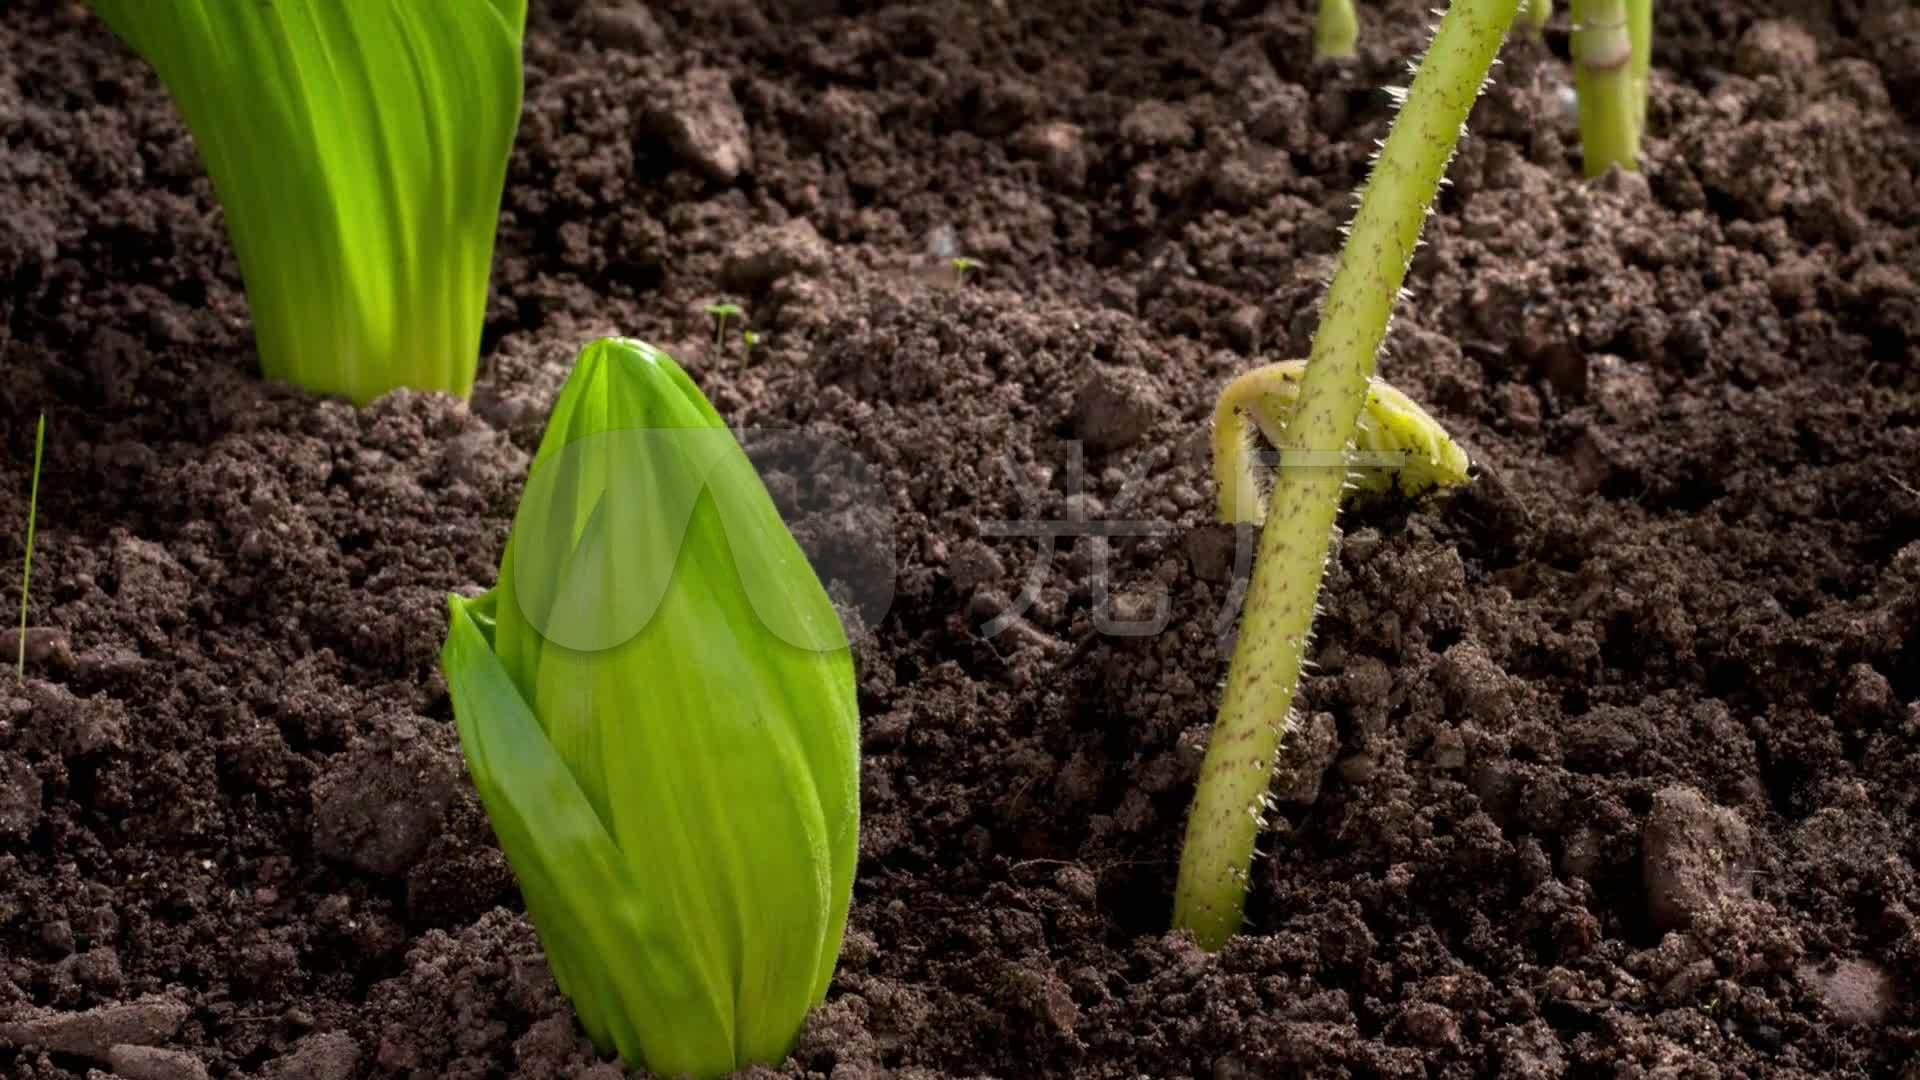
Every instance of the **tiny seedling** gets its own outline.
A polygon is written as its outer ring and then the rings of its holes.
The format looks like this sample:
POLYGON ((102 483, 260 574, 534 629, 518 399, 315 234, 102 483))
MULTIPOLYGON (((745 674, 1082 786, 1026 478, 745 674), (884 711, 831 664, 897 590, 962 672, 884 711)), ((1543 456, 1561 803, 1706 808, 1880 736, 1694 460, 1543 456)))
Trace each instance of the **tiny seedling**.
POLYGON ((659 1076, 716 1077, 786 1057, 810 1008, 824 998, 841 948, 858 848, 859 730, 851 651, 833 605, 743 450, 695 383, 666 354, 635 340, 603 339, 584 348, 554 407, 515 516, 494 588, 479 598, 449 597, 451 625, 441 656, 463 754, 556 979, 595 1045, 659 1076))
POLYGON ((728 318, 743 315, 743 310, 739 305, 729 302, 718 302, 707 305, 703 310, 714 320, 714 345, 716 352, 724 348, 724 336, 728 318))
POLYGON ((1412 449, 1435 482, 1453 475, 1460 457, 1423 412, 1404 413, 1399 396, 1385 394, 1373 379, 1377 355, 1441 178, 1521 0, 1454 0, 1442 17, 1362 191, 1360 202, 1321 309, 1320 325, 1303 372, 1265 370, 1228 388, 1226 433, 1216 432, 1216 460, 1224 459, 1222 509, 1232 520, 1244 520, 1258 513, 1253 481, 1242 467, 1247 443, 1238 416, 1249 411, 1275 442, 1278 460, 1227 682, 1208 744, 1187 825, 1175 894, 1173 925, 1191 931, 1202 949, 1217 950, 1241 928, 1256 836, 1264 824, 1277 750, 1291 722, 1293 697, 1309 640, 1337 511, 1347 485, 1351 449, 1363 433, 1362 414, 1371 413, 1375 430, 1368 437, 1395 449, 1412 449), (1292 401, 1284 425, 1274 424, 1285 399, 1292 401))
POLYGON ((749 328, 742 331, 742 338, 743 344, 746 349, 750 350, 758 346, 763 339, 759 333, 749 328))
POLYGON ((522 99, 522 42, 527 0, 467 0, 425 3, 388 0, 92 0, 92 6, 115 32, 153 66, 185 119, 221 203, 246 290, 263 374, 362 404, 398 386, 468 396, 475 377, 501 196, 522 99))
POLYGON ((1314 31, 1315 58, 1320 60, 1351 58, 1357 54, 1358 21, 1353 0, 1319 0, 1314 31))
POLYGON ((1552 18, 1554 8, 1553 0, 1523 0, 1523 4, 1518 18, 1524 25, 1528 33, 1536 39, 1542 36, 1546 26, 1552 18))
POLYGON ((17 681, 24 683, 31 569, 37 514, 37 497, 43 459, 46 422, 44 412, 39 417, 35 439, 34 459, 25 536, 17 664, 17 681))
POLYGON ((1640 138, 1645 122, 1647 79, 1650 61, 1652 0, 1571 0, 1572 28, 1570 50, 1574 67, 1583 168, 1588 177, 1600 175, 1615 166, 1630 170, 1637 168, 1640 138))
POLYGON ((954 273, 954 283, 956 287, 965 286, 969 273, 982 273, 988 268, 984 262, 967 256, 957 256, 950 259, 950 265, 954 273))

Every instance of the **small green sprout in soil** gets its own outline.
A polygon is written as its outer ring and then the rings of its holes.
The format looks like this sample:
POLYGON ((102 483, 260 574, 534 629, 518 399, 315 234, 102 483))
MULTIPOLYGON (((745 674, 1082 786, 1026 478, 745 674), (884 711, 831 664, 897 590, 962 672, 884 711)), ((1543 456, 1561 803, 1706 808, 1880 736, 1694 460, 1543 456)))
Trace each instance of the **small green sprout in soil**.
POLYGON ((1553 17, 1553 0, 1524 0, 1518 20, 1523 23, 1528 33, 1536 39, 1543 35, 1546 26, 1553 17))
POLYGON ((850 648, 834 607, 743 450, 698 387, 667 354, 635 340, 601 339, 583 350, 555 405, 516 514, 494 589, 475 599, 450 596, 451 628, 441 656, 464 757, 555 976, 596 1046, 654 1074, 712 1078, 786 1057, 810 1008, 824 999, 842 944, 857 854, 860 733, 850 648))
POLYGON ((724 348, 724 335, 728 319, 735 316, 743 316, 743 309, 737 304, 729 302, 717 302, 708 305, 702 310, 714 320, 714 346, 717 352, 724 348))
POLYGON ((755 331, 749 328, 742 331, 742 340, 746 349, 750 350, 758 346, 762 341, 762 335, 755 331))
POLYGON ((1595 177, 1614 167, 1637 169, 1639 143, 1645 119, 1645 99, 1651 40, 1651 0, 1571 0, 1572 30, 1570 48, 1574 68, 1584 172, 1595 177))
POLYGON ((987 269, 987 265, 982 261, 966 256, 956 256, 949 261, 954 275, 954 283, 956 287, 964 286, 970 273, 982 273, 987 269))
POLYGON ((1340 59, 1355 57, 1357 50, 1358 20, 1353 0, 1321 0, 1317 10, 1314 34, 1315 59, 1340 59))
POLYGON ((1304 371, 1266 369, 1231 385, 1222 406, 1227 431, 1216 431, 1216 456, 1223 464, 1221 509, 1230 520, 1251 520, 1260 514, 1253 480, 1244 466, 1247 437, 1238 418, 1244 410, 1269 432, 1279 456, 1233 657, 1190 812, 1176 887, 1173 922, 1209 951, 1220 948, 1241 928, 1254 846, 1270 802, 1269 787, 1279 745, 1291 722, 1293 697, 1310 636, 1333 528, 1357 438, 1411 454, 1416 478, 1441 483, 1464 473, 1464 458, 1425 413, 1373 380, 1377 356, 1435 193, 1520 0, 1454 0, 1442 18, 1365 185, 1332 281, 1321 305, 1321 321, 1304 371), (1362 415, 1369 414, 1374 430, 1367 435, 1362 415))
POLYGON ((43 412, 39 418, 35 439, 34 459, 25 536, 17 665, 17 681, 24 683, 32 555, 34 543, 37 513, 37 497, 43 461, 46 420, 43 412))
POLYGON ((92 0, 92 6, 116 33, 153 66, 185 119, 220 201, 246 289, 263 374, 363 404, 398 386, 468 396, 476 371, 500 201, 522 99, 522 43, 527 0, 464 0, 458 3, 397 3, 392 0, 92 0))

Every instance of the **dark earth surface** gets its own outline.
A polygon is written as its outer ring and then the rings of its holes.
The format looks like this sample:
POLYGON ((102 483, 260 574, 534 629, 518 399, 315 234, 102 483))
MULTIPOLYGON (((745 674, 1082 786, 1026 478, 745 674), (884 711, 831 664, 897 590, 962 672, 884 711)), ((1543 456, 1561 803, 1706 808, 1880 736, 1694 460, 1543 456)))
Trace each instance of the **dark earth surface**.
POLYGON ((1758 0, 1662 0, 1645 175, 1581 182, 1565 86, 1566 20, 1508 47, 1417 258, 1383 372, 1443 419, 1486 469, 1452 498, 1356 506, 1337 559, 1244 935, 1213 958, 1165 930, 1181 828, 1225 661, 1216 634, 1236 538, 1210 521, 1205 417, 1221 384, 1257 359, 1304 355, 1347 210, 1431 0, 1365 4, 1361 60, 1315 68, 1302 1, 536 4, 479 388, 472 403, 399 392, 362 411, 257 382, 239 275, 191 144, 152 75, 72 0, 0 4, 0 564, 19 566, 35 414, 50 415, 25 684, 0 683, 0 1074, 15 1077, 608 1077, 556 992, 464 771, 437 662, 447 591, 489 585, 543 415, 579 344, 614 331, 668 346, 731 420, 838 440, 877 470, 891 505, 813 514, 795 526, 836 582, 897 566, 893 604, 859 639, 866 820, 841 972, 780 1076, 1920 1076, 1920 10, 1892 0, 1805 3, 1784 23, 1758 0), (1032 604, 1013 602, 1043 546, 991 523, 1068 516, 1158 522, 1155 536, 1060 539, 1032 604), (703 304, 737 300, 762 343, 714 347, 703 304), (1165 598, 1162 633, 1104 634, 1107 618, 1151 620, 1165 598), (940 249, 989 264, 956 287, 940 249))

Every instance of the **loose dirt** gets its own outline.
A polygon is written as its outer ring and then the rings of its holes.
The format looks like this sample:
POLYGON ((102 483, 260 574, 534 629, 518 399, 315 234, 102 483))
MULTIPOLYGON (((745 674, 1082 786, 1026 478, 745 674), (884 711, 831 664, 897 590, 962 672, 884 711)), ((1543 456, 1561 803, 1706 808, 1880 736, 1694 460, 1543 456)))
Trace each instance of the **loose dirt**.
POLYGON ((1891 0, 1807 4, 1787 23, 1757 0, 1661 0, 1646 174, 1579 182, 1562 15, 1543 42, 1511 42, 1416 260, 1382 373, 1430 407, 1485 467, 1453 497, 1350 510, 1243 935, 1215 958, 1165 930, 1184 815, 1226 658, 1219 633, 1237 537, 1211 521, 1205 419, 1218 387, 1255 360, 1304 355, 1349 203, 1425 25, 1429 0, 1363 3, 1363 57, 1316 68, 1306 3, 1217 0, 1073 4, 672 1, 536 4, 480 383, 472 403, 401 392, 360 411, 255 380, 245 299, 208 183, 159 83, 76 2, 16 3, 0 30, 0 564, 18 567, 34 416, 50 414, 25 685, 0 681, 0 1074, 17 1077, 607 1077, 551 981, 463 767, 437 662, 447 592, 489 585, 538 430, 574 349, 600 333, 639 335, 674 351, 730 420, 836 441, 873 469, 882 503, 810 515, 796 527, 842 594, 881 573, 893 597, 858 621, 865 819, 854 909, 839 975, 783 1077, 1920 1076, 1920 285, 1920 10, 1891 0), (714 346, 704 304, 735 300, 761 343, 714 346), (1143 535, 1097 538, 1080 522, 1144 522, 1143 535), (1003 535, 1028 520, 1061 521, 1057 538, 1003 535), (956 286, 949 256, 987 264, 956 286))

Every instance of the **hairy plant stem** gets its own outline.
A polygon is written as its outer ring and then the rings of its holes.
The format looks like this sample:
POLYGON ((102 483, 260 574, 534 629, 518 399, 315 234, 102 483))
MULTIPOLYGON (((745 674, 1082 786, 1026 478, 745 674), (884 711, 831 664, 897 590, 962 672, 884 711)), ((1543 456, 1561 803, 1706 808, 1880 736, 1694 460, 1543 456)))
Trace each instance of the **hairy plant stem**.
POLYGON ((1636 168, 1641 107, 1634 93, 1635 49, 1628 18, 1628 0, 1571 0, 1571 53, 1574 64, 1584 171, 1589 177, 1599 175, 1616 165, 1629 170, 1636 168))
POLYGON ((1204 950, 1219 949, 1241 927, 1252 858, 1279 744, 1289 725, 1291 703, 1312 625, 1337 509, 1346 481, 1345 453, 1352 441, 1392 310, 1442 175, 1520 0, 1456 0, 1444 15, 1370 174, 1328 292, 1297 403, 1277 448, 1281 455, 1221 707, 1210 738, 1186 832, 1175 898, 1173 926, 1190 930, 1204 950))
POLYGON ((1317 11, 1314 39, 1316 59, 1348 58, 1356 55, 1358 22, 1353 0, 1320 0, 1317 11))

